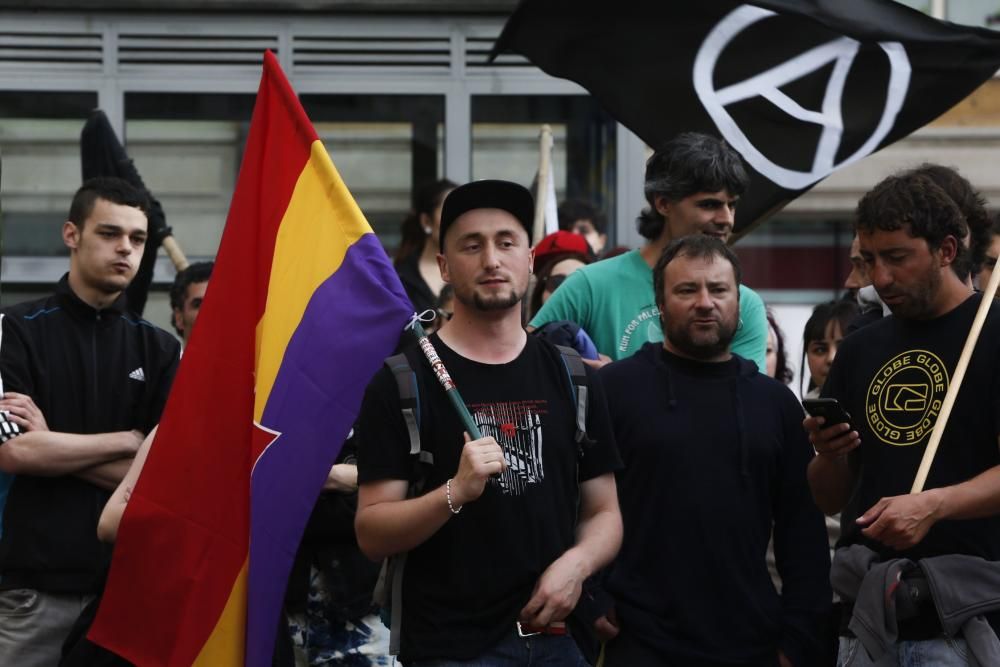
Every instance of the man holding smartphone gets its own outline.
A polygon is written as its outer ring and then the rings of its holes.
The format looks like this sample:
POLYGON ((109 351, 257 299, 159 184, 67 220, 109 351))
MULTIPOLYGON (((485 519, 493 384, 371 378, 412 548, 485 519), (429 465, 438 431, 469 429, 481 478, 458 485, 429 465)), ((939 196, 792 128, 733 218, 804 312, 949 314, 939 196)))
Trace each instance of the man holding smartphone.
MULTIPOLYGON (((997 595, 974 572, 1000 568, 1000 309, 991 308, 922 493, 909 493, 981 298, 960 277, 970 264, 969 249, 961 242, 968 228, 955 203, 931 179, 912 170, 886 178, 859 201, 856 224, 862 253, 874 286, 893 314, 845 338, 823 389, 823 397, 835 398, 854 419, 851 425, 809 416, 803 423, 817 452, 807 471, 815 501, 828 515, 842 510, 842 535, 834 561, 833 584, 846 600, 841 626, 840 661, 852 665, 968 665, 968 652, 978 650, 967 626, 961 634, 942 626, 940 608, 946 603, 936 586, 933 599, 910 606, 896 594, 901 590, 920 592, 920 578, 934 578, 933 569, 958 562, 938 558, 959 555, 973 559, 960 561, 966 575, 946 582, 950 587, 978 579, 976 595, 997 595), (874 610, 862 608, 868 576, 857 590, 841 589, 853 571, 873 573, 878 567, 894 585, 870 599, 886 600, 878 613, 893 613, 897 635, 876 636, 867 632, 860 618, 874 610)), ((993 630, 1000 628, 1000 613, 984 615, 993 630)), ((978 664, 995 664, 977 653, 978 664)))

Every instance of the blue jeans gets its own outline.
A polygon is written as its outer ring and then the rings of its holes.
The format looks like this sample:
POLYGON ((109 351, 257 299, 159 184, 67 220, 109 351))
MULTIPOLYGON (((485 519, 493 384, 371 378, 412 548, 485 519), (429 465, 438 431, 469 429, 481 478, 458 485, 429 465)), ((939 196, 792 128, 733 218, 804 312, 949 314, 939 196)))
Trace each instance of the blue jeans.
POLYGON ((587 663, 584 659, 575 642, 569 635, 538 635, 522 638, 512 631, 509 635, 476 658, 468 660, 435 659, 406 662, 406 667, 533 667, 537 665, 551 667, 586 667, 587 663))
POLYGON ((967 646, 964 639, 941 638, 923 641, 903 641, 893 645, 883 657, 876 662, 871 660, 857 638, 840 637, 837 667, 967 667, 969 663, 967 646))

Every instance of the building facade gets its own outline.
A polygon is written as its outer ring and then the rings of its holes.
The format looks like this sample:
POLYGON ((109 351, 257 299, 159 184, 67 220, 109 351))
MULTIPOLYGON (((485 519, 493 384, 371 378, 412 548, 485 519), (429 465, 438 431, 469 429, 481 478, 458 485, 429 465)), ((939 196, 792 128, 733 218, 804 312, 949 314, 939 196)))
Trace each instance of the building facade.
MULTIPOLYGON (((80 178, 79 133, 91 109, 104 109, 147 183, 163 204, 177 240, 192 259, 215 255, 238 170, 265 49, 274 50, 344 179, 386 247, 394 248, 414 185, 445 176, 457 182, 492 176, 530 184, 537 168, 539 126, 549 123, 555 136, 554 169, 558 197, 588 198, 608 212, 614 244, 638 246, 634 220, 643 205, 642 178, 648 149, 573 82, 551 78, 519 57, 503 56, 491 64, 486 58, 515 0, 264 0, 15 2, 0 0, 0 203, 3 227, 0 301, 7 304, 46 291, 66 267, 58 231, 80 178)), ((834 297, 845 276, 852 212, 859 196, 886 173, 928 160, 958 167, 993 202, 1000 202, 1000 168, 993 157, 1000 146, 1000 80, 994 79, 938 121, 905 140, 836 173, 737 243, 750 283, 774 304, 806 305, 834 297)), ((934 15, 964 23, 986 24, 1000 9, 996 0, 913 1, 905 3, 934 15)), ((167 259, 161 258, 148 314, 158 325, 169 325, 165 288, 174 275, 167 259)))

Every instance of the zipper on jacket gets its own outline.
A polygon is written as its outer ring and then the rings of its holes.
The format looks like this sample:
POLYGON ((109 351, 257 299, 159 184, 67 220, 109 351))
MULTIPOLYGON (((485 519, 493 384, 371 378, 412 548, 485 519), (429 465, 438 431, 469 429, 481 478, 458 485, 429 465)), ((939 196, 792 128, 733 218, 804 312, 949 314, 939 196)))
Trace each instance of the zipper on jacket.
POLYGON ((99 393, 98 374, 98 343, 97 339, 102 318, 99 310, 95 315, 95 322, 91 332, 91 341, 92 361, 91 374, 93 382, 92 390, 93 394, 89 402, 92 406, 91 411, 92 418, 97 418, 98 414, 97 410, 99 393))

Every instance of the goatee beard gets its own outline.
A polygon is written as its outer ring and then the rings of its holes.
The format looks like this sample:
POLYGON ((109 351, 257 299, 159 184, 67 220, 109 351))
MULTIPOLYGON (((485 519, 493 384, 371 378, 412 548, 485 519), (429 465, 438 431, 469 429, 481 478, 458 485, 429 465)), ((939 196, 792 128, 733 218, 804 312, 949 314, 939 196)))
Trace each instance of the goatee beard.
POLYGON ((473 306, 477 309, 484 312, 506 310, 517 305, 521 302, 522 296, 512 291, 505 297, 500 296, 490 299, 486 299, 477 293, 473 295, 473 306))

